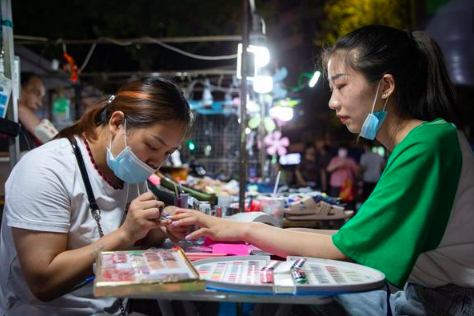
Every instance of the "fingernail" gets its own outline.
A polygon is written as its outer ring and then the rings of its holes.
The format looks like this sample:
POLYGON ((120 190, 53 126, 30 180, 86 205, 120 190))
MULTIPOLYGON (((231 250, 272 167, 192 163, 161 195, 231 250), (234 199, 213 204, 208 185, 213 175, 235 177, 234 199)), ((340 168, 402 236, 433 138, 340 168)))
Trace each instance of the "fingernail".
POLYGON ((190 239, 190 235, 188 235, 184 237, 186 238, 184 239, 189 240, 190 239))
POLYGON ((179 221, 174 221, 174 223, 173 221, 171 225, 175 226, 179 225, 179 221))

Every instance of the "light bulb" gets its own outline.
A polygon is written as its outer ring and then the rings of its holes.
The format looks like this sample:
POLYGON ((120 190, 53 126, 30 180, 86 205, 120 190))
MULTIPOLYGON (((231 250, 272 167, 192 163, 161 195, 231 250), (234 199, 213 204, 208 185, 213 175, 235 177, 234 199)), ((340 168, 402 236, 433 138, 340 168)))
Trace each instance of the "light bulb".
POLYGON ((253 53, 255 56, 255 66, 259 68, 265 67, 270 61, 270 53, 267 47, 263 46, 261 46, 249 45, 248 50, 248 52, 253 53))
POLYGON ((270 109, 269 112, 272 117, 277 119, 281 121, 289 121, 293 118, 294 114, 293 108, 289 107, 278 106, 270 109))
POLYGON ((321 73, 320 71, 316 71, 313 75, 308 84, 310 88, 313 88, 316 84, 318 81, 320 77, 321 73))
POLYGON ((273 79, 271 76, 267 75, 258 75, 260 76, 256 76, 253 82, 253 88, 255 92, 260 93, 268 93, 272 91, 273 89, 273 79))

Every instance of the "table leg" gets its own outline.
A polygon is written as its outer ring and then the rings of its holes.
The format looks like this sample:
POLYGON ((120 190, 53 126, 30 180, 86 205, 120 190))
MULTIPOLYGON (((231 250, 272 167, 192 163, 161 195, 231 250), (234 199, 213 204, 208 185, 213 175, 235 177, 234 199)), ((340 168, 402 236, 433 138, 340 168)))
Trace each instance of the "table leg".
POLYGON ((252 311, 251 316, 259 316, 261 313, 263 306, 263 304, 259 303, 257 304, 255 304, 254 309, 252 311))
MULTIPOLYGON (((292 307, 292 304, 278 304, 278 306, 275 312, 274 316, 284 316, 288 315, 292 307)), ((264 305, 266 304, 260 303, 256 304, 251 314, 251 316, 260 316, 265 312, 264 305)), ((268 314, 269 313, 268 308, 267 309, 266 313, 268 314)), ((269 309, 272 310, 274 309, 269 309)))
POLYGON ((278 307, 277 312, 276 310, 275 316, 284 316, 288 315, 292 307, 292 305, 290 304, 280 304, 278 307))
POLYGON ((186 316, 194 316, 198 315, 194 306, 192 302, 190 301, 182 301, 182 304, 184 312, 186 316))
POLYGON ((242 304, 241 302, 237 302, 236 305, 236 315, 238 316, 242 316, 242 304))
POLYGON ((168 300, 157 300, 161 314, 164 316, 174 316, 174 314, 171 306, 171 302, 168 300))

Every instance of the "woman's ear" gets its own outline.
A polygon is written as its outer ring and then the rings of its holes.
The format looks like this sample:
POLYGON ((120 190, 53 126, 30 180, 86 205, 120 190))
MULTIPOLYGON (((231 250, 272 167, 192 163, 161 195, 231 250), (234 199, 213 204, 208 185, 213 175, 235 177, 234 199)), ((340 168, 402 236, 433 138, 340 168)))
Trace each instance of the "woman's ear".
POLYGON ((118 131, 122 128, 123 128, 125 115, 124 114, 122 111, 117 111, 113 112, 109 120, 108 128, 112 136, 115 136, 118 131))
POLYGON ((385 74, 382 78, 382 88, 381 93, 382 91, 382 99, 386 99, 390 97, 394 92, 395 88, 395 82, 394 77, 390 74, 385 74))

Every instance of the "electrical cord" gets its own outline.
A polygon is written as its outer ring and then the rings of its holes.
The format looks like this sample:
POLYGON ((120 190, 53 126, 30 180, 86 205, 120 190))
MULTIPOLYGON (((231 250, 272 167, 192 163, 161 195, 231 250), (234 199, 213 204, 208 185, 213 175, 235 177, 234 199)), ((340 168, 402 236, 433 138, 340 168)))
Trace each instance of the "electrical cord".
MULTIPOLYGON (((163 42, 153 38, 149 37, 142 37, 152 43, 156 44, 180 54, 192 58, 202 60, 214 61, 221 60, 227 60, 236 59, 238 56, 238 54, 225 55, 215 56, 211 56, 201 55, 190 53, 176 47, 167 44, 163 42)), ((130 41, 124 41, 115 39, 108 37, 101 37, 100 39, 107 41, 120 46, 129 46, 134 44, 130 41)), ((94 43, 91 47, 81 67, 80 68, 81 72, 85 69, 96 47, 97 43, 94 43)), ((55 41, 56 44, 62 44, 63 53, 67 53, 67 47, 62 38, 60 38, 55 41)), ((31 38, 34 40, 45 41, 45 38, 31 38)))
POLYGON ((214 56, 208 56, 193 54, 180 49, 162 42, 158 40, 148 37, 145 37, 146 39, 163 47, 191 58, 203 60, 226 60, 233 59, 237 58, 237 54, 228 55, 214 56))
POLYGON ((95 49, 97 44, 95 42, 91 47, 81 67, 80 68, 80 72, 82 72, 84 70, 88 63, 95 49))

